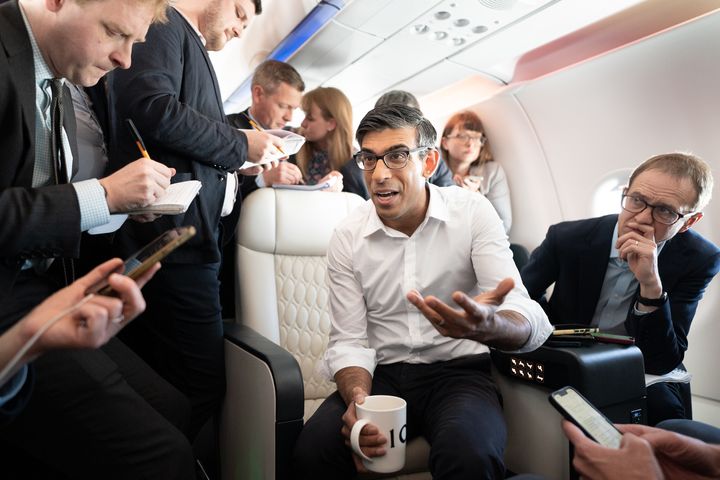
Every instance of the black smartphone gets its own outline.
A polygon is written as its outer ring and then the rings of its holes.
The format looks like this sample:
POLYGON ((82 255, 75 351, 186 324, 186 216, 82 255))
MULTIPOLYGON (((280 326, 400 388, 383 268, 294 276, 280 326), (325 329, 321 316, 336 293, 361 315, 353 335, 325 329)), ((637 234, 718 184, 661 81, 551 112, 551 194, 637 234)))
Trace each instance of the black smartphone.
POLYGON ((633 337, 599 332, 589 334, 598 342, 603 343, 612 343, 626 345, 634 345, 635 342, 633 337))
POLYGON ((616 449, 620 447, 622 435, 620 431, 599 411, 576 390, 570 386, 566 386, 550 394, 549 401, 565 418, 573 423, 581 429, 587 436, 603 446, 616 449))
MULTIPOLYGON (((123 274, 135 280, 144 274, 156 263, 160 261, 190 238, 195 235, 196 231, 195 227, 191 226, 186 226, 172 229, 165 232, 140 250, 126 259, 124 262, 124 269, 123 274)), ((112 289, 105 281, 100 284, 89 289, 87 293, 95 293, 108 296, 114 294, 112 289)))

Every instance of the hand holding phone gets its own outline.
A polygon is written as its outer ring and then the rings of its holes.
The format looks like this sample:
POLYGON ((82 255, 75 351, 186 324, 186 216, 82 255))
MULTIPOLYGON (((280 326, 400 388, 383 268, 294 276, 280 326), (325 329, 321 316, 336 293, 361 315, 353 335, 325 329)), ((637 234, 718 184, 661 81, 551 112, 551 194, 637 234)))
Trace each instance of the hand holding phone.
MULTIPOLYGON (((144 247, 139 251, 127 258, 124 262, 123 274, 134 280, 138 279, 146 273, 158 262, 184 243, 196 233, 195 227, 191 226, 170 229, 144 247)), ((88 289, 87 293, 95 293, 107 296, 113 296, 113 290, 105 281, 88 289)))
POLYGON ((568 386, 560 389, 550 394, 549 399, 550 403, 568 420, 580 428, 587 436, 603 446, 616 449, 620 447, 622 436, 621 432, 599 411, 576 390, 568 386))

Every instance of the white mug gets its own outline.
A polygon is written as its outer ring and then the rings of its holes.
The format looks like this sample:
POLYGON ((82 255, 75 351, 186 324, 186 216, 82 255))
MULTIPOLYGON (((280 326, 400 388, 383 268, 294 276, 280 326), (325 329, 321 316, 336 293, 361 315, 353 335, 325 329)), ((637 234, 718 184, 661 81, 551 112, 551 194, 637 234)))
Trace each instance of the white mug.
POLYGON ((383 395, 372 395, 365 398, 364 403, 356 405, 356 412, 358 420, 353 426, 350 435, 351 446, 354 452, 363 459, 363 465, 370 471, 381 473, 395 472, 402 469, 405 463, 405 451, 407 438, 406 419, 406 401, 399 397, 383 395), (361 429, 369 423, 373 423, 386 438, 387 442, 384 446, 386 451, 385 455, 377 457, 368 457, 360 450, 359 439, 361 429))

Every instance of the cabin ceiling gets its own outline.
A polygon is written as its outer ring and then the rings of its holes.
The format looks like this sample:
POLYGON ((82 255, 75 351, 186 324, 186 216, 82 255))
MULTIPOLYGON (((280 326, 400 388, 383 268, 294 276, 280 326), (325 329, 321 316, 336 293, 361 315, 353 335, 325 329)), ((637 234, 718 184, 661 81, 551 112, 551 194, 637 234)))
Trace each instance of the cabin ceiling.
MULTIPOLYGON (((421 0, 351 0, 288 60, 301 73, 309 90, 318 86, 334 86, 344 91, 355 105, 369 105, 386 90, 400 88, 422 97, 474 75, 479 75, 496 84, 498 89, 514 81, 531 79, 622 45, 703 13, 720 7, 720 0, 421 0), (563 39, 573 39, 570 47, 563 39)), ((239 42, 213 55, 225 99, 252 74, 252 70, 319 2, 315 0, 264 0, 264 10, 239 42)), ((234 96, 231 112, 246 107, 251 99, 234 96)))

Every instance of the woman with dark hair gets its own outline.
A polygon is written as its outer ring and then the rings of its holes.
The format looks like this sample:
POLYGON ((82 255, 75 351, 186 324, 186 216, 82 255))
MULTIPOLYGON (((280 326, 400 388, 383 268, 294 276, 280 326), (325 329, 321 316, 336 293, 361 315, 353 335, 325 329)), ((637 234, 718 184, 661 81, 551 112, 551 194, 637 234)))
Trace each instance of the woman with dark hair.
POLYGON ((443 158, 452 172, 455 183, 464 188, 481 193, 489 200, 502 220, 507 234, 512 224, 512 216, 510 194, 505 173, 502 167, 494 160, 486 138, 481 120, 474 112, 464 111, 455 114, 449 119, 444 128, 441 140, 441 153, 443 158))
POLYGON ((306 138, 306 142, 295 156, 294 161, 301 170, 305 183, 311 185, 324 182, 333 177, 338 177, 336 183, 326 191, 343 191, 355 193, 366 199, 370 198, 362 176, 362 172, 352 159, 353 148, 352 117, 352 107, 347 97, 338 89, 331 87, 319 87, 303 95, 301 106, 305 113, 305 118, 302 123, 300 133, 306 138))

